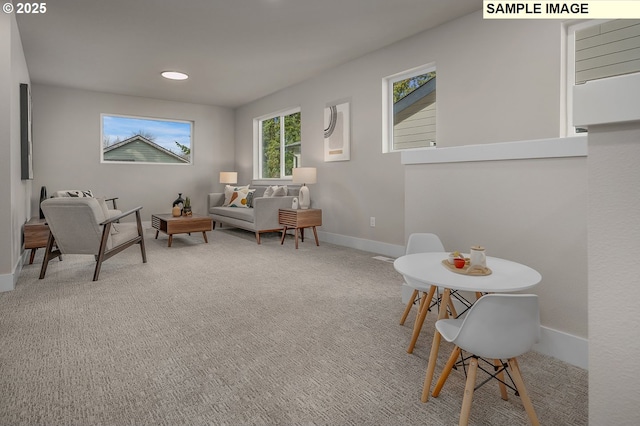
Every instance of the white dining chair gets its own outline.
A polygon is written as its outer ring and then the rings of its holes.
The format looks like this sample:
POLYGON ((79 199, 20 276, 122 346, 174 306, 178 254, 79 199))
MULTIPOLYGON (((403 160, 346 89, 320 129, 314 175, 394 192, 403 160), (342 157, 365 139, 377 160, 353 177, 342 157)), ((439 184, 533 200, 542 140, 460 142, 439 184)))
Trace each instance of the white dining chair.
MULTIPOLYGON (((413 306, 416 305, 419 294, 422 292, 417 315, 414 324, 414 328, 411 341, 407 351, 408 353, 412 353, 434 296, 438 287, 428 285, 412 279, 406 276, 403 276, 406 285, 413 289, 411 296, 400 319, 400 326, 404 324, 413 306)), ((406 254, 434 252, 445 252, 444 247, 439 237, 432 233, 414 233, 409 236, 406 249, 406 254)), ((454 309, 452 303, 450 309, 454 309)))
POLYGON ((502 399, 507 400, 506 385, 510 387, 504 380, 504 371, 509 375, 533 426, 539 424, 535 411, 524 384, 516 358, 529 351, 539 338, 540 328, 538 295, 529 294, 489 294, 478 299, 464 318, 454 319, 443 319, 436 322, 436 329, 444 339, 456 345, 435 387, 432 396, 437 397, 462 351, 470 353, 470 357, 462 359, 468 363, 467 377, 459 422, 459 425, 468 425, 478 367, 499 380, 502 399), (483 369, 478 363, 479 358, 493 360, 489 371, 483 369), (507 359, 506 363, 500 361, 507 359))

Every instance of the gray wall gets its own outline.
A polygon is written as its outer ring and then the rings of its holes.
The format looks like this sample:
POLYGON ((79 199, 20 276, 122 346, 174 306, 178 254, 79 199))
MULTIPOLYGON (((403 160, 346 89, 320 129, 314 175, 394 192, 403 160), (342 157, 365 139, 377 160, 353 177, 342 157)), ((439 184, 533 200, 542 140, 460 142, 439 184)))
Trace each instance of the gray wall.
MULTIPOLYGON (((638 354, 640 319, 636 314, 638 310, 637 302, 640 297, 640 268, 637 262, 628 259, 635 258, 640 249, 640 170, 637 164, 640 154, 640 120, 633 123, 611 125, 589 126, 589 149, 588 172, 589 196, 589 325, 590 343, 589 366, 589 418, 591 424, 638 424, 637 404, 640 399, 639 367, 634 362, 628 363, 621 360, 634 358, 638 354)), ((632 96, 636 96, 640 91, 637 86, 632 96)), ((622 97, 629 95, 623 92, 622 97)))
MULTIPOLYGON (((143 205, 142 220, 149 221, 151 213, 169 213, 174 199, 181 193, 192 198, 193 211, 197 213, 206 213, 206 193, 222 188, 217 180, 219 171, 232 169, 234 162, 234 118, 232 110, 219 107, 173 102, 40 85, 35 85, 33 89, 35 138, 34 150, 35 188, 46 186, 49 192, 66 189, 90 189, 98 196, 119 196, 118 207, 124 210, 143 205), (193 165, 149 164, 100 164, 100 113, 107 113, 194 121, 193 136, 193 165)), ((32 203, 35 210, 38 201, 35 196, 32 203)))
POLYGON ((22 249, 22 227, 30 215, 28 200, 31 192, 31 181, 21 179, 20 106, 20 96, 19 87, 20 83, 30 83, 27 67, 14 15, 3 14, 0 17, 0 137, 3 153, 0 157, 0 195, 3 205, 0 209, 0 291, 13 289, 19 273, 22 249))
POLYGON ((242 181, 250 180, 252 171, 252 119, 269 112, 300 105, 302 114, 302 164, 318 167, 318 183, 311 186, 312 202, 323 209, 323 232, 345 235, 355 238, 404 245, 407 235, 413 232, 429 231, 441 234, 446 248, 463 250, 472 244, 483 243, 492 255, 524 262, 541 271, 545 281, 534 290, 542 297, 542 325, 581 337, 587 337, 586 219, 586 160, 582 158, 403 166, 397 153, 382 154, 381 115, 382 77, 435 61, 438 75, 438 147, 551 138, 561 136, 561 70, 562 24, 556 21, 487 21, 477 12, 400 42, 328 71, 317 77, 240 108, 236 115, 236 156, 242 181), (352 146, 351 162, 323 163, 323 106, 336 99, 349 99, 351 103, 352 146), (452 181, 463 185, 462 191, 454 194, 449 189, 452 181), (484 182, 480 191, 473 191, 469 184, 484 182), (376 228, 369 227, 369 216, 376 216, 376 228))

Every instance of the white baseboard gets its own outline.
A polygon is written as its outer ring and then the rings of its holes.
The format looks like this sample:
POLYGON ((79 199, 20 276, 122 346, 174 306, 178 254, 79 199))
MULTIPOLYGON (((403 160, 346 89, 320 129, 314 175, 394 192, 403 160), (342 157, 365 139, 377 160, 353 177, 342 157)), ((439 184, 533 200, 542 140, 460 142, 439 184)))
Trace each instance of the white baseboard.
POLYGON ((319 240, 329 243, 383 255, 395 258, 399 257, 405 254, 405 247, 402 245, 398 245, 386 243, 343 235, 320 231, 317 231, 319 240))
MULTIPOLYGON (((580 337, 546 327, 542 325, 541 330, 540 341, 534 345, 533 350, 540 353, 547 355, 581 368, 588 369, 588 340, 580 337)), ((405 284, 403 284, 401 290, 402 302, 402 306, 406 305, 412 293, 413 289, 405 284)))
POLYGON ((18 260, 18 261, 11 274, 4 274, 0 275, 0 292, 10 291, 14 290, 19 277, 20 273, 30 251, 25 250, 18 260))
POLYGON ((578 367, 588 370, 588 339, 580 337, 546 327, 542 326, 541 331, 540 341, 534 345, 533 350, 540 353, 551 356, 578 367))

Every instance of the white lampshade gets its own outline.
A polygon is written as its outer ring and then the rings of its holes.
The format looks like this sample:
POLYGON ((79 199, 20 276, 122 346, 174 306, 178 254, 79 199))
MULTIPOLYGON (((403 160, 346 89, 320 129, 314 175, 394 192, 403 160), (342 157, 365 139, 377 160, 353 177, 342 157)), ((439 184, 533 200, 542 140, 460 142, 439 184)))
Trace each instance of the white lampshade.
POLYGON ((220 183, 231 184, 236 184, 237 182, 237 172, 220 172, 220 183))
POLYGON ((293 183, 299 183, 303 184, 299 192, 299 205, 301 209, 308 209, 310 206, 310 195, 309 190, 306 184, 315 184, 317 181, 317 175, 315 167, 301 167, 299 168, 293 168, 293 174, 292 179, 293 183))
POLYGON ((309 184, 315 184, 317 181, 317 173, 315 167, 301 167, 295 168, 293 170, 292 183, 309 184))

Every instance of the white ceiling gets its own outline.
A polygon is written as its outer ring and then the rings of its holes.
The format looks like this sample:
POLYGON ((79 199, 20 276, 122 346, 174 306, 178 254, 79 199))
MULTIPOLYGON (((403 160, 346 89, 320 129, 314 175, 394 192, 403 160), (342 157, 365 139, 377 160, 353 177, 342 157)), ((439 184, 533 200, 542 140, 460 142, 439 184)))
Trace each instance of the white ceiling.
POLYGON ((49 0, 45 15, 16 15, 32 83, 37 83, 170 100, 231 107, 242 105, 318 74, 325 70, 427 29, 480 9, 480 0, 133 0, 49 0), (191 77, 183 82, 169 81, 159 76, 162 70, 176 70, 188 73, 191 77))

